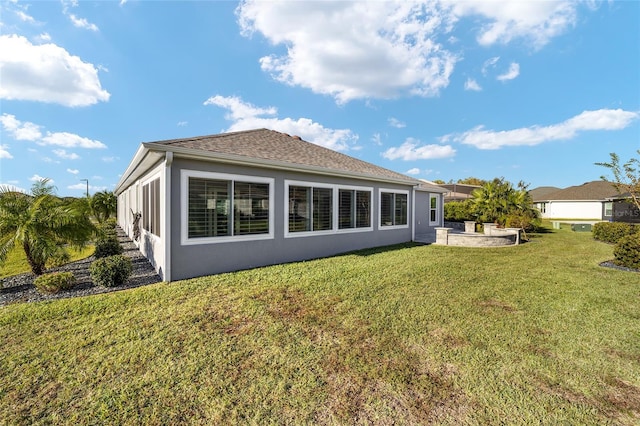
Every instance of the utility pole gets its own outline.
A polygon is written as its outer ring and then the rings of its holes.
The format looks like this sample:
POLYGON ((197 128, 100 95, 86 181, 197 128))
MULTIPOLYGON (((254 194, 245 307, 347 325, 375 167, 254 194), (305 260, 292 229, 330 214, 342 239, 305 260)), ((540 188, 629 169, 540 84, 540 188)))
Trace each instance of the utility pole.
POLYGON ((80 181, 82 181, 86 182, 86 197, 89 198, 89 180, 87 179, 80 179, 80 181))

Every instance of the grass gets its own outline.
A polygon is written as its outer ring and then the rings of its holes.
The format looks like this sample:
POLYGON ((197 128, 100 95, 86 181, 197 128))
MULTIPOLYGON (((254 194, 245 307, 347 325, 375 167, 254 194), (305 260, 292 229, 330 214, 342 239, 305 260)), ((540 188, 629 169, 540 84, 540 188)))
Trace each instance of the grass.
MULTIPOLYGON (((16 246, 14 249, 9 252, 6 260, 0 268, 0 279, 7 277, 24 273, 31 272, 31 270, 29 266, 24 252, 21 247, 16 246)), ((70 261, 74 261, 86 258, 92 255, 94 250, 94 246, 88 246, 81 250, 70 249, 69 251, 71 256, 70 261)))
MULTIPOLYGON (((22 248, 16 246, 13 250, 10 251, 5 262, 0 269, 0 279, 24 273, 31 272, 27 259, 22 248)), ((70 249, 69 252, 71 255, 71 262, 89 257, 93 254, 94 246, 88 246, 81 250, 70 249)))
POLYGON ((589 233, 576 233, 563 229, 536 236, 530 243, 511 248, 483 249, 403 245, 323 259, 145 287, 109 294, 0 308, 0 424, 348 424, 638 424, 640 420, 640 274, 599 267, 599 262, 612 258, 612 246, 593 241, 589 233))

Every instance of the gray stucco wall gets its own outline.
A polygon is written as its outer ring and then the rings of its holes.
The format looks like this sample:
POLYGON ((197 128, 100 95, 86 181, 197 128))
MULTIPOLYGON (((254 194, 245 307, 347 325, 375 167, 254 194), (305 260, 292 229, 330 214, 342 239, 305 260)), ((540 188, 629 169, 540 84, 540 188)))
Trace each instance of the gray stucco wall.
POLYGON ((394 244, 411 241, 412 237, 411 220, 412 203, 411 186, 390 184, 284 171, 220 164, 176 158, 172 166, 171 189, 171 260, 172 280, 176 280, 275 264, 318 258, 360 249, 394 244), (190 245, 181 245, 181 169, 263 177, 275 179, 274 188, 275 204, 274 238, 266 240, 244 241, 190 245), (289 238, 285 238, 284 220, 285 210, 285 180, 294 180, 339 185, 352 185, 373 187, 373 205, 372 218, 373 230, 360 232, 339 233, 289 238), (408 190, 409 226, 405 228, 379 230, 379 188, 403 190, 408 190))

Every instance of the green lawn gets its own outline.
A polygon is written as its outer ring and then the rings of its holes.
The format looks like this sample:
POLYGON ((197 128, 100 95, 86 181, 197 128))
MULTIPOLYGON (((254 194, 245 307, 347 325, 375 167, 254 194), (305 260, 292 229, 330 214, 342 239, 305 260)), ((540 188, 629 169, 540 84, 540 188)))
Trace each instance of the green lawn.
MULTIPOLYGON (((31 270, 27 262, 26 257, 22 248, 17 246, 9 252, 6 261, 0 267, 0 279, 10 276, 30 272, 31 270)), ((70 249, 71 261, 80 260, 92 255, 94 251, 94 246, 87 246, 85 249, 79 250, 70 249)))
POLYGON ((612 258, 612 247, 592 240, 590 233, 575 233, 564 229, 535 236, 532 242, 511 248, 479 249, 436 246, 399 246, 318 260, 139 288, 110 294, 33 304, 17 304, 0 308, 0 423, 11 424, 392 424, 640 424, 640 274, 599 267, 597 263, 612 258))

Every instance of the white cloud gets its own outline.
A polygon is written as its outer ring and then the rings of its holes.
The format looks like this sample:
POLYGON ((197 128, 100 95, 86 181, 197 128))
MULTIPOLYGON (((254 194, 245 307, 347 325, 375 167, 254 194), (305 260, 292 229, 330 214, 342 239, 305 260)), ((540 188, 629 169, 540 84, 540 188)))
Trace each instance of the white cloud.
POLYGON ((60 164, 60 161, 52 159, 53 158, 47 157, 43 157, 42 160, 43 161, 46 163, 59 164, 60 164))
POLYGON ((107 163, 111 163, 116 161, 119 160, 119 157, 113 156, 109 156, 107 157, 102 157, 102 161, 107 163))
MULTIPOLYGON (((71 185, 67 186, 67 189, 86 191, 87 189, 87 184, 85 183, 78 183, 71 185)), ((89 185, 88 188, 90 192, 102 191, 107 190, 107 186, 97 186, 89 185)))
POLYGON ((578 115, 560 123, 548 126, 540 126, 536 125, 529 127, 503 131, 486 130, 482 125, 460 134, 451 134, 443 137, 442 141, 453 141, 475 146, 480 149, 498 149, 505 146, 531 146, 552 141, 574 139, 580 132, 600 130, 617 130, 624 129, 640 117, 640 113, 618 109, 614 110, 608 109, 603 109, 592 111, 585 111, 578 115))
POLYGON ((418 168, 410 168, 406 173, 406 174, 411 175, 417 175, 421 173, 421 170, 418 168))
POLYGON ((80 159, 80 156, 75 153, 69 152, 63 149, 56 149, 52 151, 55 155, 63 159, 74 160, 80 159))
POLYGON ((305 140, 327 148, 340 151, 350 149, 351 145, 357 141, 358 136, 348 129, 329 129, 307 118, 277 118, 277 109, 273 107, 261 108, 245 102, 238 97, 224 97, 217 95, 206 100, 203 105, 214 105, 227 109, 226 119, 233 122, 226 131, 232 132, 260 128, 266 128, 298 136, 305 140))
POLYGON ((51 42, 51 36, 47 33, 45 32, 35 37, 35 40, 41 43, 51 42))
POLYGON ((449 84, 449 78, 458 59, 457 55, 443 48, 437 39, 449 31, 452 17, 439 2, 293 2, 285 0, 264 2, 255 0, 248 0, 241 3, 237 10, 238 19, 243 34, 248 36, 254 33, 260 33, 273 44, 285 46, 287 53, 283 55, 274 54, 260 58, 261 68, 278 80, 289 85, 308 88, 317 93, 331 95, 340 104, 357 99, 380 98, 394 98, 401 95, 436 96, 449 84))
POLYGON ((79 170, 75 169, 68 169, 70 168, 66 169, 66 170, 68 173, 76 175, 79 174, 79 170))
POLYGON ((481 91, 483 89, 482 88, 475 79, 469 78, 466 81, 464 86, 465 90, 477 91, 481 91))
POLYGON ((388 119, 388 122, 391 127, 400 128, 404 128, 406 127, 406 123, 402 122, 399 120, 393 117, 392 117, 388 119))
POLYGON ((77 148, 100 149, 108 148, 107 146, 101 142, 70 133, 66 132, 54 132, 56 133, 47 132, 47 136, 43 137, 39 143, 42 145, 53 145, 68 148, 77 148))
POLYGON ((577 9, 579 2, 568 0, 556 1, 452 1, 453 12, 457 17, 470 16, 482 16, 488 21, 483 24, 477 38, 478 43, 485 46, 492 45, 497 43, 506 44, 516 39, 523 39, 537 49, 547 44, 552 38, 562 34, 575 25, 577 20, 577 9))
POLYGON ((97 26, 93 23, 89 23, 85 18, 80 18, 73 14, 69 14, 68 16, 71 21, 75 27, 85 29, 96 32, 99 30, 97 26))
POLYGON ((507 72, 496 77, 498 81, 503 81, 512 80, 519 76, 520 71, 520 67, 518 63, 511 63, 508 71, 507 72))
POLYGON ((374 133, 371 140, 373 141, 375 145, 379 146, 383 146, 381 134, 379 133, 374 133))
POLYGON ((4 130, 10 134, 13 139, 17 140, 36 141, 42 137, 42 133, 40 131, 40 126, 30 122, 23 122, 17 119, 14 115, 3 113, 0 117, 0 122, 4 130))
POLYGON ((178 127, 184 127, 188 125, 188 122, 186 121, 179 121, 177 124, 178 127))
POLYGON ((451 157, 455 155, 456 150, 449 145, 437 145, 433 144, 427 145, 420 145, 419 141, 413 138, 409 138, 400 146, 387 149, 381 156, 390 160, 401 159, 407 161, 446 158, 451 157))
POLYGON ((0 99, 35 101, 49 103, 57 103, 65 106, 74 107, 91 105, 101 101, 109 101, 110 94, 101 87, 97 70, 93 64, 83 62, 79 57, 71 55, 63 48, 53 44, 34 45, 24 37, 16 35, 1 35, 0 40, 0 67, 2 71, 2 84, 0 88, 0 99))
POLYGON ((482 68, 482 74, 486 76, 490 69, 493 69, 496 65, 497 63, 500 59, 500 57, 492 57, 484 62, 482 68))
POLYGON ((0 144, 0 159, 12 159, 13 157, 8 150, 8 145, 4 145, 0 144))
POLYGON ((22 10, 19 10, 15 11, 16 14, 21 21, 26 22, 31 24, 35 24, 36 22, 36 20, 34 18, 23 11, 22 10))
MULTIPOLYGON (((45 179, 47 179, 37 174, 35 174, 30 178, 29 179, 30 181, 35 182, 45 179)), ((49 179, 48 182, 49 184, 53 184, 54 182, 54 180, 53 179, 49 179)))

